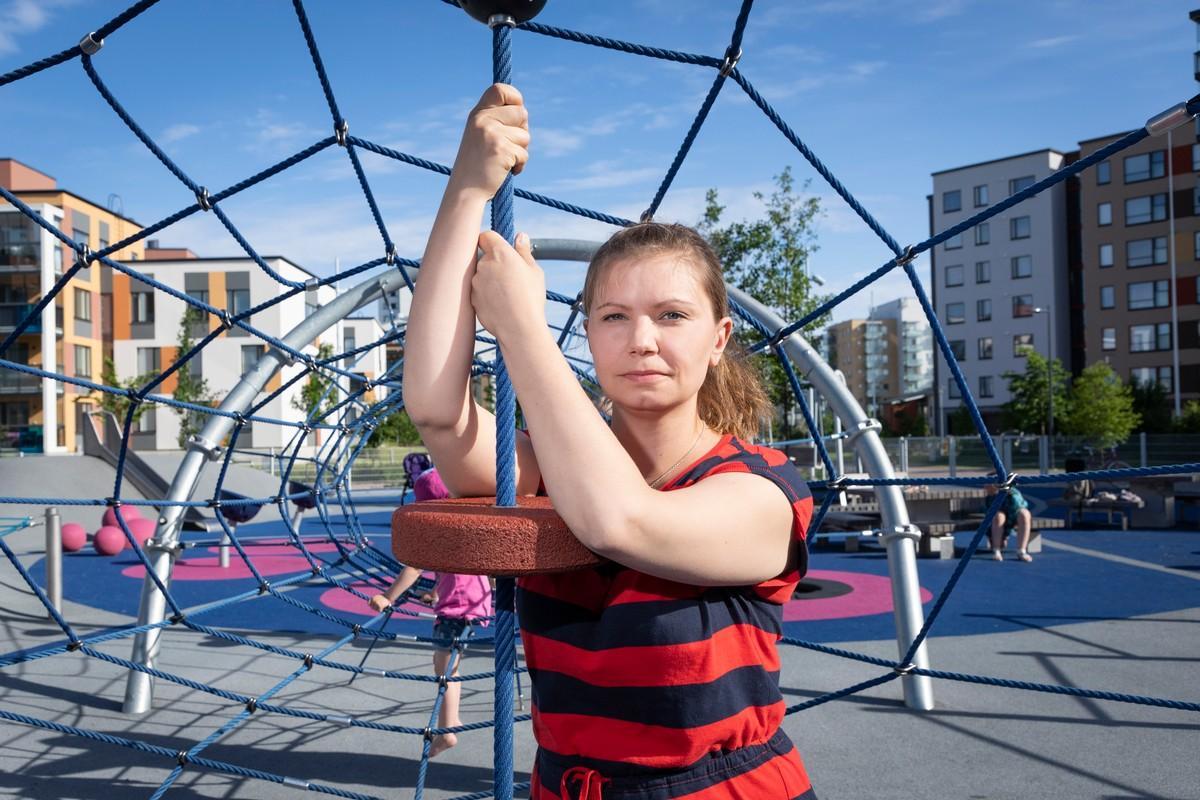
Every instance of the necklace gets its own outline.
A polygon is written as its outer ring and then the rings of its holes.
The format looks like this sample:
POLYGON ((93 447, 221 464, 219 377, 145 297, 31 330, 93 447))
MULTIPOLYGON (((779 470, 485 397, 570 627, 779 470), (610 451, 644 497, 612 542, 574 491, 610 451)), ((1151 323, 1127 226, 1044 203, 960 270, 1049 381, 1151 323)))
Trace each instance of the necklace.
POLYGON ((699 442, 705 430, 705 426, 702 425, 696 438, 686 452, 683 453, 675 462, 659 475, 648 483, 651 489, 657 489, 661 486, 664 479, 683 462, 686 457, 691 454, 699 442))

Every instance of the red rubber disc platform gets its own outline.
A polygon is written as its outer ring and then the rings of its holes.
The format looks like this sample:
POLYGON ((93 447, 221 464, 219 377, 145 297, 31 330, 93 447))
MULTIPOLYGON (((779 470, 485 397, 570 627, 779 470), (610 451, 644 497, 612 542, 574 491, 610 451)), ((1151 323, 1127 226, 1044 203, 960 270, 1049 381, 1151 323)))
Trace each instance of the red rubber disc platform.
POLYGON ((494 498, 484 497, 425 501, 397 508, 392 517, 392 545, 394 555, 404 564, 434 571, 501 576, 515 576, 575 570, 600 564, 603 560, 580 543, 554 510, 548 497, 518 497, 518 506, 514 508, 496 508, 494 498))

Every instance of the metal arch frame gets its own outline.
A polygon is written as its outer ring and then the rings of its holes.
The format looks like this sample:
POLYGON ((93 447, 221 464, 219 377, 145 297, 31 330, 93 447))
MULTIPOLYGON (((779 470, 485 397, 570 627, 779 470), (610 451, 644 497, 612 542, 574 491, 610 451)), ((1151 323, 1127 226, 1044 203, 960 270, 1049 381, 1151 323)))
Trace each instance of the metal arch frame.
MULTIPOLYGON (((892 586, 898 645, 903 658, 924 621, 916 565, 916 529, 910 523, 900 487, 878 485, 875 490, 880 507, 892 586)), ((177 554, 185 507, 172 504, 189 501, 208 462, 217 459, 217 444, 232 432, 236 419, 213 413, 198 436, 189 441, 187 451, 174 476, 153 538, 157 545, 146 553, 153 573, 168 586, 177 554)), ((821 392, 846 429, 862 431, 851 439, 858 455, 873 478, 889 478, 895 475, 876 428, 834 372, 797 332, 792 334, 780 344, 808 381, 821 392)), ((284 344, 298 350, 332 326, 374 300, 405 285, 404 276, 397 270, 368 279, 321 307, 282 338, 284 344)), ((219 405, 220 412, 243 413, 250 408, 270 378, 291 360, 275 347, 270 349, 247 371, 219 405)), ((532 242, 534 255, 543 260, 589 261, 600 243, 573 239, 537 239, 532 242)), ((129 670, 123 711, 134 715, 149 711, 153 702, 153 678, 145 672, 129 670)), ((138 626, 157 625, 165 619, 165 598, 149 574, 144 579, 139 606, 138 626)), ((909 674, 902 678, 905 702, 911 709, 926 710, 933 708, 931 679, 909 674)), ((136 634, 130 660, 153 668, 161 642, 161 626, 136 634)), ((756 300, 732 286, 727 290, 745 310, 769 328, 780 329, 786 323, 756 300)), ((929 668, 926 644, 922 644, 912 659, 914 666, 929 668)))

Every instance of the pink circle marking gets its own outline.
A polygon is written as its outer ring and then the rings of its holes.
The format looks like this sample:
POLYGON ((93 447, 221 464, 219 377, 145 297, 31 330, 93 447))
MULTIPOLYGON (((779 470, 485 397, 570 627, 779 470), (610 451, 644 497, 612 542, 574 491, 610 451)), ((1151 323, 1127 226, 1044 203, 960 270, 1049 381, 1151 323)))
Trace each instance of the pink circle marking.
MULTIPOLYGON (((836 619, 865 616, 893 611, 891 583, 888 577, 854 572, 819 570, 812 570, 807 574, 807 578, 840 582, 851 587, 851 592, 839 596, 807 600, 801 599, 792 600, 785 604, 783 611, 784 622, 836 619)), ((933 596, 930 591, 921 587, 921 603, 929 602, 933 596)))
MULTIPOLYGON (((378 614, 369 606, 368 602, 340 588, 327 589, 320 597, 320 603, 326 607, 334 610, 361 615, 367 617, 374 617, 378 614)), ((349 584, 353 588, 369 597, 382 593, 381 587, 363 582, 349 584)), ((407 611, 426 614, 432 613, 431 607, 416 601, 410 601, 401 606, 407 611)), ((412 619, 407 615, 397 615, 397 619, 412 619)))
MULTIPOLYGON (((229 568, 222 568, 219 563, 219 548, 207 546, 202 552, 211 553, 210 557, 189 557, 181 559, 176 563, 172 574, 173 580, 190 581, 214 581, 253 578, 253 574, 248 569, 235 548, 231 547, 229 568)), ((310 569, 308 562, 297 548, 281 540, 261 543, 255 542, 243 545, 261 575, 267 576, 302 572, 310 569)), ((124 568, 121 574, 125 577, 141 579, 145 574, 145 568, 139 563, 124 568)), ((311 553, 322 553, 336 551, 336 546, 331 543, 305 544, 311 553)))

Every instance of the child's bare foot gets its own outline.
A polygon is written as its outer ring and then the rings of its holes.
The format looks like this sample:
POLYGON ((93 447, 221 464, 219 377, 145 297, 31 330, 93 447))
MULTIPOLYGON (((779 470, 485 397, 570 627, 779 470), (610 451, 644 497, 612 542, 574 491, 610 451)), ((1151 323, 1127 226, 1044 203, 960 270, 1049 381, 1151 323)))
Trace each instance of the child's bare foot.
POLYGON ((450 733, 435 736, 432 741, 429 754, 431 758, 453 747, 457 744, 457 738, 456 734, 450 733))

